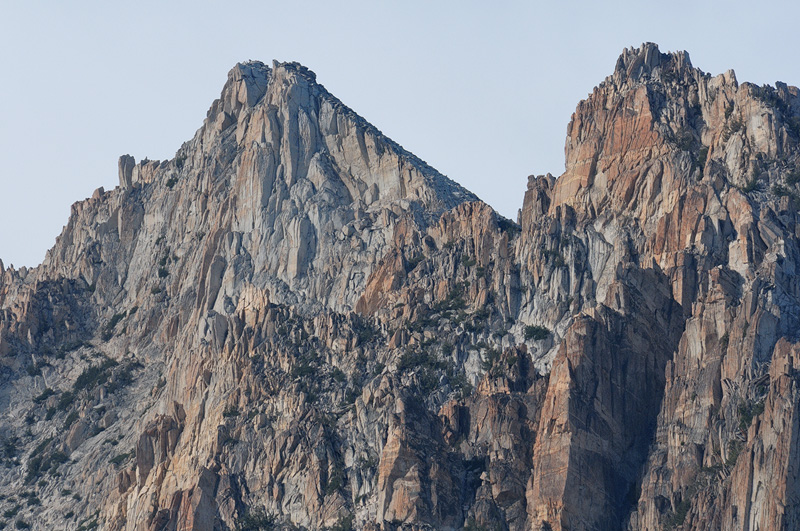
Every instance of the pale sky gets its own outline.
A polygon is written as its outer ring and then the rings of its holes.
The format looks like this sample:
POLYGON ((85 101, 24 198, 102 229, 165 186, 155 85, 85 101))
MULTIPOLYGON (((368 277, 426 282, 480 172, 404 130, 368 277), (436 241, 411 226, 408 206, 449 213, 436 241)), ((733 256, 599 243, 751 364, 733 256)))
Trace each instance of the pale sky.
POLYGON ((528 175, 564 171, 563 150, 567 124, 577 104, 612 71, 622 49, 649 41, 658 43, 662 51, 688 50, 694 65, 714 75, 734 68, 739 82, 800 84, 797 36, 800 14, 799 2, 705 2, 700 0, 661 2, 384 1, 226 1, 48 2, 0 0, 0 221, 0 257, 7 266, 38 265, 67 222, 71 203, 89 197, 95 188, 117 186, 117 157, 128 152, 138 160, 171 158, 182 143, 192 137, 236 62, 252 59, 298 61, 311 69, 328 90, 390 137, 512 219, 521 205, 528 175))

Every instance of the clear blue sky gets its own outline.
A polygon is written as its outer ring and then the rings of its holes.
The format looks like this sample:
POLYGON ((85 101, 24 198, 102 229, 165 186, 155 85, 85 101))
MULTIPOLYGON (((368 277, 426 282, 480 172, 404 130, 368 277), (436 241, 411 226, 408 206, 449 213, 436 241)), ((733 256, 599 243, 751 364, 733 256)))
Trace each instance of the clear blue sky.
POLYGON ((28 2, 0 0, 0 98, 4 104, 0 125, 0 258, 7 264, 36 266, 68 220, 70 204, 89 196, 99 185, 109 189, 117 184, 117 157, 123 153, 154 159, 170 158, 201 124, 208 106, 219 94, 229 69, 240 60, 297 60, 310 68, 330 91, 396 141, 471 190, 508 217, 516 218, 529 174, 562 173, 565 129, 576 104, 612 71, 621 49, 653 40, 664 50, 688 50, 695 66, 715 75, 733 67, 740 82, 800 84, 797 32, 800 25, 800 3, 792 2, 631 2, 312 1, 28 2))

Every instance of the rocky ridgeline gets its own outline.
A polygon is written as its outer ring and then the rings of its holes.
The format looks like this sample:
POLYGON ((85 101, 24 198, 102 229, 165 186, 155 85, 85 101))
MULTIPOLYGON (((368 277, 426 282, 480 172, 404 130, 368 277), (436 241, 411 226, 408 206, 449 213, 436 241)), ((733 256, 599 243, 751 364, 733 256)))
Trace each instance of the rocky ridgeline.
POLYGON ((196 135, 167 162, 119 158, 120 187, 75 204, 68 224, 40 267, 0 270, 0 425, 0 522, 21 528, 196 530, 227 529, 779 529, 800 527, 795 488, 798 464, 798 264, 800 97, 795 87, 739 85, 732 71, 714 78, 692 67, 687 53, 666 54, 649 44, 623 52, 613 73, 579 105, 568 128, 565 174, 530 178, 518 224, 511 222, 381 134, 316 83, 314 74, 296 63, 238 64, 196 135))

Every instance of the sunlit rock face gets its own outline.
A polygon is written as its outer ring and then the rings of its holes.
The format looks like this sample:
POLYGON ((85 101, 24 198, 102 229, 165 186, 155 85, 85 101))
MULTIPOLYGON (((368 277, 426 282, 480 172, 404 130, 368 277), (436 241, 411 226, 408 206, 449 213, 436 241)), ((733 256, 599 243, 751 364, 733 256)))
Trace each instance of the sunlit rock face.
POLYGON ((69 222, 39 268, 0 268, 0 443, 0 503, 6 524, 44 529, 176 530, 297 528, 316 529, 779 529, 800 527, 796 494, 798 463, 798 240, 800 101, 796 87, 739 85, 732 71, 712 77, 693 67, 686 52, 663 54, 653 43, 623 51, 612 74, 579 104, 567 130, 565 174, 530 177, 517 224, 512 222, 396 144, 328 93, 309 70, 295 63, 238 63, 197 133, 168 162, 119 158, 119 187, 74 204, 69 222))

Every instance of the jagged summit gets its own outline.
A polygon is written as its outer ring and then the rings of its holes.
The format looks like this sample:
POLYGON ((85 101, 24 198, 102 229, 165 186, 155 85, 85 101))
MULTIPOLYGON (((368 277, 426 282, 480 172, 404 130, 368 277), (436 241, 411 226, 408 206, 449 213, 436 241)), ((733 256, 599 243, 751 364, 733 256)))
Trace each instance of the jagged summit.
POLYGON ((665 53, 661 52, 657 44, 648 42, 636 47, 626 48, 621 54, 617 61, 614 72, 611 77, 618 83, 628 80, 634 82, 658 75, 658 79, 662 79, 666 70, 679 71, 693 69, 688 52, 684 51, 665 53))
MULTIPOLYGON (((228 72, 228 79, 222 91, 221 101, 223 112, 236 113, 243 105, 254 107, 266 91, 271 71, 265 64, 259 61, 249 61, 244 63, 238 63, 228 72)), ((214 106, 207 113, 211 117, 214 106)))
MULTIPOLYGON (((136 161, 128 154, 119 159, 119 179, 122 196, 111 194, 115 201, 123 201, 129 192, 150 198, 141 206, 146 212, 161 207, 164 216, 206 236, 221 228, 242 234, 248 260, 246 267, 264 285, 269 285, 274 299, 315 307, 329 304, 339 308, 353 308, 359 295, 356 288, 367 280, 365 272, 381 253, 362 239, 367 226, 371 239, 390 240, 396 224, 407 217, 422 227, 435 223, 446 210, 477 197, 409 153, 329 93, 310 70, 297 63, 274 61, 271 68, 258 61, 235 64, 218 98, 212 104, 200 130, 180 148, 172 161, 136 161)), ((147 229, 164 234, 165 226, 151 226, 147 229)), ((74 252, 71 248, 56 247, 55 253, 74 252)), ((229 261, 240 251, 231 249, 229 261)))
MULTIPOLYGON (((229 148, 241 154, 255 149, 285 156, 268 171, 291 170, 290 182, 318 174, 335 181, 324 186, 341 186, 334 183, 342 181, 350 200, 360 200, 369 205, 380 199, 390 201, 405 199, 418 200, 434 218, 459 202, 477 200, 476 196, 440 173, 393 141, 317 83, 315 73, 298 63, 273 61, 272 69, 258 60, 238 64, 230 71, 220 96, 210 107, 204 124, 192 141, 184 145, 175 157, 177 161, 191 165, 195 159, 193 155, 217 143, 233 141, 238 145, 229 148), (358 151, 346 156, 343 150, 352 148, 358 151)), ((155 179, 154 170, 168 166, 169 162, 148 161, 149 167, 136 170, 131 159, 120 160, 120 182, 124 187, 133 184, 132 175, 136 172, 139 181, 149 182, 155 179)))
MULTIPOLYGON (((275 77, 275 83, 296 87, 296 90, 309 92, 307 102, 317 107, 323 104, 328 104, 351 120, 367 134, 375 137, 376 141, 413 164, 415 168, 427 177, 431 185, 447 193, 453 193, 465 199, 472 200, 477 199, 474 195, 440 174, 433 168, 383 133, 325 89, 323 85, 317 82, 316 74, 308 68, 297 62, 281 62, 273 60, 271 69, 261 62, 255 61, 237 64, 231 71, 220 100, 226 102, 226 97, 236 102, 248 101, 248 107, 254 107, 266 92, 271 79, 275 77)), ((238 109, 232 101, 228 108, 238 113, 238 109)), ((213 115, 214 106, 208 116, 213 115)))
POLYGON ((697 180, 727 181, 743 188, 756 176, 762 176, 770 187, 778 182, 780 171, 768 172, 760 161, 773 159, 781 153, 791 154, 793 141, 800 131, 796 123, 797 99, 789 88, 779 82, 779 90, 747 84, 740 87, 732 70, 713 77, 692 66, 687 52, 661 53, 654 43, 646 43, 639 47, 624 50, 617 62, 614 73, 594 89, 587 99, 580 103, 569 125, 566 146, 566 171, 556 182, 554 209, 563 204, 575 205, 580 210, 625 212, 644 223, 657 219, 655 211, 671 204, 672 199, 662 195, 665 191, 686 190, 697 180))

